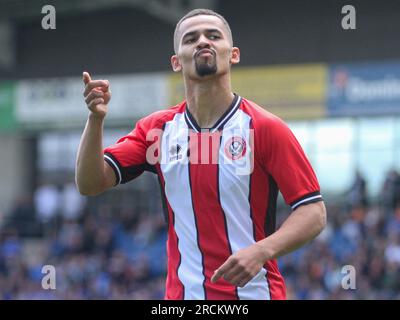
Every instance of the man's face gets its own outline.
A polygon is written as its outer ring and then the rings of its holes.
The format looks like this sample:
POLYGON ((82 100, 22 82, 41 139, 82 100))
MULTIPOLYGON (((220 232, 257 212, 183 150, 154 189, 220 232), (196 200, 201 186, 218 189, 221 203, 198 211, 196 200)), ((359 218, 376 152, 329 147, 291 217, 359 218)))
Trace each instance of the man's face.
POLYGON ((212 76, 225 74, 229 72, 231 63, 238 63, 239 51, 237 48, 232 48, 231 40, 227 28, 221 20, 216 16, 200 15, 184 20, 179 27, 177 34, 178 45, 176 54, 171 59, 172 64, 174 71, 182 71, 182 73, 192 79, 198 79, 212 76))

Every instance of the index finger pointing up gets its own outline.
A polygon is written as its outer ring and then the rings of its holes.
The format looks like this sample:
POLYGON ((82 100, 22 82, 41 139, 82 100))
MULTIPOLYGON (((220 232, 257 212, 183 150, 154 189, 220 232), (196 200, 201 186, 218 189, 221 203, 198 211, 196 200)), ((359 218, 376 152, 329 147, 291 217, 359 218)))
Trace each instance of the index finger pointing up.
POLYGON ((83 81, 86 86, 91 80, 91 78, 88 72, 84 71, 86 72, 83 72, 83 81))

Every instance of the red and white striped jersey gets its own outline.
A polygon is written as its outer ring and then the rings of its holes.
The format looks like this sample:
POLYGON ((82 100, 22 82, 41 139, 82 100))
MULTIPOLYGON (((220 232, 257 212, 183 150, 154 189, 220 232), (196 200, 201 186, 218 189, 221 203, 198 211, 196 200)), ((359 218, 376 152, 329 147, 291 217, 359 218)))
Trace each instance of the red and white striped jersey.
POLYGON ((138 121, 134 130, 115 144, 104 150, 104 159, 114 169, 118 183, 126 183, 147 170, 157 173, 162 187, 168 223, 168 239, 167 243, 168 269, 165 299, 284 299, 286 294, 284 281, 278 269, 276 260, 267 261, 258 274, 242 288, 233 286, 222 278, 213 284, 210 280, 215 270, 223 264, 230 255, 263 239, 275 231, 275 215, 278 190, 282 193, 284 200, 294 209, 301 205, 322 200, 320 189, 316 176, 299 143, 283 121, 250 101, 236 95, 230 107, 212 128, 201 130, 184 102, 172 108, 154 113, 138 121))

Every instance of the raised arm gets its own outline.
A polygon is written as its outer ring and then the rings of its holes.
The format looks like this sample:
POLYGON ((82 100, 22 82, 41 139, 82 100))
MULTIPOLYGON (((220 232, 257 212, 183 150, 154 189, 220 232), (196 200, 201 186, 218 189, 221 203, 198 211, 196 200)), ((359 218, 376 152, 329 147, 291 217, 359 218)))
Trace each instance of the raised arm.
POLYGON ((103 127, 104 119, 107 113, 108 108, 107 106, 111 98, 111 93, 108 80, 92 80, 88 72, 83 72, 83 81, 85 85, 84 96, 89 112, 88 119, 83 133, 81 138, 77 156, 75 178, 78 190, 83 195, 95 195, 101 193, 110 188, 115 184, 116 180, 115 174, 111 167, 103 160, 103 127))

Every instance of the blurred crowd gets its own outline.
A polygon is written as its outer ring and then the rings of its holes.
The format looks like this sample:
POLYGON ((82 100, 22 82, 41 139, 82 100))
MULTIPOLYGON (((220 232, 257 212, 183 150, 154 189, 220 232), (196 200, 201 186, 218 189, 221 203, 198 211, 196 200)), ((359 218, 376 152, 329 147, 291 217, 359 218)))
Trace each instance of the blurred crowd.
POLYGON ((4 222, 0 234, 0 299, 163 299, 165 282, 166 266, 165 242, 167 238, 164 217, 160 212, 150 213, 129 204, 140 201, 140 197, 131 195, 127 192, 110 191, 111 195, 87 198, 79 196, 73 183, 60 187, 49 184, 42 184, 35 192, 32 199, 28 197, 19 200, 15 207, 4 222), (56 290, 43 290, 41 281, 47 273, 41 269, 46 265, 54 266, 56 273, 56 290))
MULTIPOLYGON (((132 190, 121 191, 117 189, 110 191, 104 196, 86 198, 79 195, 72 181, 60 187, 46 182, 38 186, 32 196, 21 196, 2 222, 0 232, 0 299, 163 299, 164 295, 166 271, 166 256, 165 243, 167 238, 166 225, 161 205, 153 205, 157 201, 143 202, 148 198, 137 194, 132 190), (42 280, 45 275, 42 269, 44 265, 53 265, 56 271, 56 290, 46 290, 42 288, 42 280)), ((354 182, 344 195, 334 200, 326 199, 328 222, 326 229, 310 244, 278 260, 281 271, 286 280, 288 299, 400 299, 400 175, 392 169, 386 177, 377 201, 371 201, 368 196, 368 184, 358 171, 355 175, 354 182), (354 270, 354 283, 350 289, 343 284, 349 269, 354 270)), ((290 214, 288 207, 280 203, 277 215, 277 226, 290 214)))

